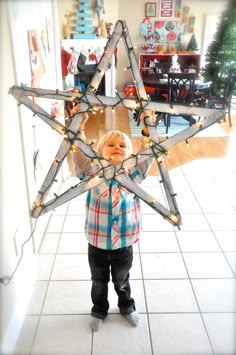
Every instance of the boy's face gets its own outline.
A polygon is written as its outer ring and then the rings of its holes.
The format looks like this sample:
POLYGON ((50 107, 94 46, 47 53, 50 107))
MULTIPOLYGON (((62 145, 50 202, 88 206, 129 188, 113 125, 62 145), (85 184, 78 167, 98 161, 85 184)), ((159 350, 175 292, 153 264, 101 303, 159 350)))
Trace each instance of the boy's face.
POLYGON ((124 160, 129 157, 130 153, 129 148, 124 138, 123 137, 115 136, 111 136, 104 144, 102 151, 102 155, 107 159, 111 159, 111 164, 116 165, 120 164, 124 160))

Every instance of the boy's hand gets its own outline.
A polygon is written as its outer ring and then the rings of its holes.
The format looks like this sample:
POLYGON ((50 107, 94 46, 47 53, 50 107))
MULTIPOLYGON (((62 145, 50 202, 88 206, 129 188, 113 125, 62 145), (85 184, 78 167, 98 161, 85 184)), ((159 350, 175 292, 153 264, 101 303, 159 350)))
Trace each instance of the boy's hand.
POLYGON ((79 126, 79 131, 84 131, 84 128, 85 124, 87 121, 89 117, 88 113, 86 112, 82 112, 81 115, 82 116, 82 120, 79 126))
POLYGON ((155 113, 155 111, 151 110, 147 110, 149 111, 142 112, 140 118, 140 119, 142 123, 143 129, 142 128, 142 133, 144 136, 148 136, 149 135, 146 123, 147 117, 147 115, 151 125, 155 125, 156 121, 157 121, 155 113))

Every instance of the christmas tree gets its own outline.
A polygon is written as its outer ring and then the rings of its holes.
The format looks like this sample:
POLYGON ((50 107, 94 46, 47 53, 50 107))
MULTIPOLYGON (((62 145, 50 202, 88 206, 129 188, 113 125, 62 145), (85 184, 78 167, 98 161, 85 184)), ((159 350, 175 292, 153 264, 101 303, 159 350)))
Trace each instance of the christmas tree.
POLYGON ((208 80, 213 81, 214 90, 214 94, 219 95, 223 93, 225 80, 232 72, 236 72, 236 0, 230 0, 227 8, 222 15, 215 34, 212 41, 208 47, 205 57, 205 66, 203 69, 202 75, 208 80))
POLYGON ((186 50, 189 51, 197 51, 198 49, 198 47, 195 34, 193 32, 193 34, 190 39, 187 46, 186 50))

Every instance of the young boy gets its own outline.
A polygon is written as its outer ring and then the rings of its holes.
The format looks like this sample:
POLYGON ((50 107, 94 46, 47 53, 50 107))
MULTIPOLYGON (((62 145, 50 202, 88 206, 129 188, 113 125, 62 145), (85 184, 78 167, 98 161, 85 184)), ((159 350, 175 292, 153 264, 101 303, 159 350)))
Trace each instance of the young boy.
MULTIPOLYGON (((108 285, 111 275, 115 290, 118 296, 118 305, 120 312, 129 322, 133 326, 137 326, 140 319, 139 315, 136 311, 134 299, 131 296, 131 290, 129 280, 129 272, 132 266, 133 256, 133 249, 132 245, 138 241, 141 228, 140 201, 138 197, 121 186, 113 179, 104 182, 89 190, 87 194, 86 205, 86 211, 85 232, 88 243, 88 258, 91 271, 92 286, 91 293, 91 297, 93 305, 91 311, 91 317, 89 321, 89 325, 92 330, 98 331, 102 323, 102 321, 107 315, 109 307, 108 296, 108 285)), ((98 153, 108 160, 111 165, 119 165, 132 154, 132 143, 129 137, 125 133, 118 131, 109 131, 100 140, 98 144, 98 153)), ((91 177, 101 166, 98 164, 92 164, 90 159, 84 155, 82 151, 77 149, 73 156, 77 176, 81 179, 91 177)), ((132 180, 134 184, 140 184, 142 180, 146 177, 153 161, 152 157, 132 168, 127 172, 127 176, 132 180)), ((148 135, 148 131, 143 122, 143 116, 150 115, 151 120, 155 121, 155 113, 151 111, 150 113, 142 114, 141 121, 143 125, 142 135, 148 135)), ((81 138, 85 140, 84 132, 84 126, 88 118, 88 114, 83 114, 84 117, 80 125, 81 138)))

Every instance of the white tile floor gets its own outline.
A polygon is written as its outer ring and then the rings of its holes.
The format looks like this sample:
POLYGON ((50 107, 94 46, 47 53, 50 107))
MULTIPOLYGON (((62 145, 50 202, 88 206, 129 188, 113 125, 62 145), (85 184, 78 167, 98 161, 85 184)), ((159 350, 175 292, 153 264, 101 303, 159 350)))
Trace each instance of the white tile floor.
MULTIPOLYGON (((132 294, 136 301, 137 309, 141 316, 141 324, 136 328, 132 328, 119 314, 116 304, 117 298, 111 283, 109 289, 110 313, 99 332, 92 334, 87 324, 90 312, 90 274, 87 259, 87 244, 83 233, 84 215, 84 195, 80 196, 59 208, 54 212, 44 237, 40 250, 40 270, 32 299, 16 349, 15 354, 50 355, 116 355, 120 354, 135 355, 201 355, 221 355, 236 354, 235 336, 236 326, 235 278, 236 274, 236 169, 227 165, 226 159, 200 159, 170 171, 170 175, 183 221, 180 231, 165 221, 154 211, 143 202, 143 234, 138 245, 134 247, 135 254, 134 263, 131 273, 132 294)), ((148 177, 142 185, 163 203, 164 196, 157 177, 148 177)))

